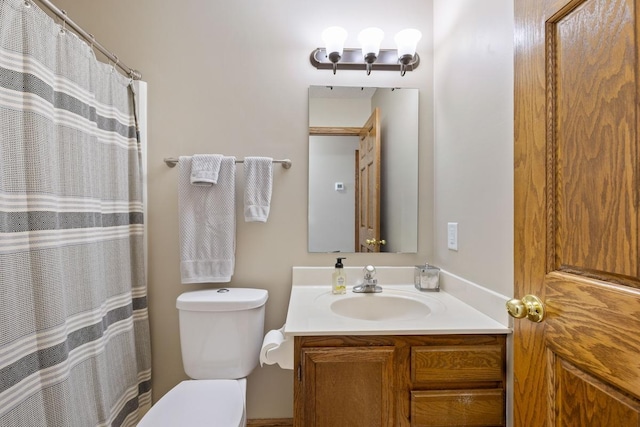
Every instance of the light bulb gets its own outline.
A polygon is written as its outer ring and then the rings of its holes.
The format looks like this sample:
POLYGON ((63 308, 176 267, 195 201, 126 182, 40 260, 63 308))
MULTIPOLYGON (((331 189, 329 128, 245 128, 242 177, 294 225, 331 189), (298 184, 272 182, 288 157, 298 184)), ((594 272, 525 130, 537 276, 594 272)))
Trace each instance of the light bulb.
POLYGON ((361 46, 363 57, 363 59, 367 60, 367 54, 373 54, 375 60, 379 53, 381 41, 383 40, 384 36, 384 32, 379 28, 374 27, 370 27, 365 29, 360 32, 358 36, 358 40, 361 46))
POLYGON ((412 57, 415 54, 418 41, 421 39, 422 35, 420 31, 415 29, 405 29, 395 34, 395 41, 397 46, 398 54, 399 59, 404 56, 408 55, 412 57))
POLYGON ((325 49, 328 56, 333 53, 337 53, 338 56, 341 57, 343 52, 344 44, 346 40, 347 36, 347 32, 344 28, 336 26, 327 28, 323 31, 322 35, 322 39, 325 45, 325 49))

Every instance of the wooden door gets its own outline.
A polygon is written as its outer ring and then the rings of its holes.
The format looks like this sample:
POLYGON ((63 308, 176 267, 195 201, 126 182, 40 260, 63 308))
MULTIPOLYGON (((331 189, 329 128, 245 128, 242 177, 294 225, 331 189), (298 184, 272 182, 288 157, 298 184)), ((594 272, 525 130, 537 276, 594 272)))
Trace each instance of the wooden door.
POLYGON ((547 314, 541 324, 522 319, 514 323, 514 370, 515 426, 640 426, 640 302, 638 220, 638 122, 639 118, 638 51, 640 4, 633 0, 515 0, 515 63, 515 295, 536 294, 545 303, 547 314))
POLYGON ((395 399, 394 386, 394 346, 385 347, 305 348, 301 349, 301 380, 299 384, 303 388, 299 394, 302 398, 296 407, 295 426, 306 427, 394 427, 394 403, 395 399))
POLYGON ((381 166, 380 111, 376 107, 373 112, 361 130, 358 154, 359 158, 357 162, 358 168, 358 191, 356 204, 357 220, 356 227, 358 231, 356 246, 358 252, 380 252, 380 196, 381 166))

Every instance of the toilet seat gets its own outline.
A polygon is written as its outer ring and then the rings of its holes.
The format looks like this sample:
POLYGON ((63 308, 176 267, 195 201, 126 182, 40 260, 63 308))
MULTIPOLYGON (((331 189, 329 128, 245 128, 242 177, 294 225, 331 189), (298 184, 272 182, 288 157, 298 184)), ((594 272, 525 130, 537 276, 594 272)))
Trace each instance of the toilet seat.
POLYGON ((139 423, 137 427, 172 427, 179 426, 202 427, 206 426, 225 427, 241 427, 245 425, 245 392, 238 380, 185 380, 172 389, 157 402, 147 413, 139 423))

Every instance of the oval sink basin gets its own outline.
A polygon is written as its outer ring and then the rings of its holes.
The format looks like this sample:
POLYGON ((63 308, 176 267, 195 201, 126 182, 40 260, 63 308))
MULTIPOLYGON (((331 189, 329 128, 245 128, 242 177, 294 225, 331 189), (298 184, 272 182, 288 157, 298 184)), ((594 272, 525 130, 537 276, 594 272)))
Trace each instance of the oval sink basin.
POLYGON ((410 320, 424 317, 430 314, 431 310, 425 303, 410 298, 395 296, 376 294, 369 295, 361 295, 340 299, 330 304, 330 308, 334 313, 338 315, 355 319, 376 321, 397 320, 410 320))

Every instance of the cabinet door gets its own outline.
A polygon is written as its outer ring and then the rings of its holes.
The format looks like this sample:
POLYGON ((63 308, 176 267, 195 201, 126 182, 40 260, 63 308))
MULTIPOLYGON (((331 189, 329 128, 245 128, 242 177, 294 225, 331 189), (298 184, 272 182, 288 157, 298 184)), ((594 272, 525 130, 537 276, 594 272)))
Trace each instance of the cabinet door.
POLYGON ((359 427, 394 426, 394 346, 376 347, 308 348, 301 349, 301 396, 296 396, 297 404, 296 425, 307 427, 359 427))

